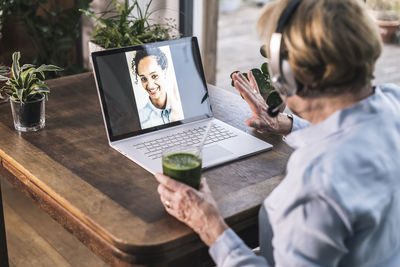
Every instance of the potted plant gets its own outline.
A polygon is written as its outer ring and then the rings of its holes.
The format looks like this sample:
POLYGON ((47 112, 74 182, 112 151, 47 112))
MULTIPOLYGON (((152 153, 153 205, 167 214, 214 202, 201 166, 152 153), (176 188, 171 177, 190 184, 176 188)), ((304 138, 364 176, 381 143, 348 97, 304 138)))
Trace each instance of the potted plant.
POLYGON ((0 0, 0 39, 1 37, 1 27, 4 26, 4 34, 11 33, 7 36, 3 36, 3 40, 8 42, 5 50, 0 54, 8 59, 11 55, 11 51, 7 51, 9 47, 20 47, 25 50, 25 57, 29 55, 32 64, 38 65, 49 63, 59 66, 65 66, 65 71, 57 73, 48 73, 48 78, 52 78, 60 76, 69 75, 85 71, 79 64, 79 53, 77 44, 77 40, 80 36, 81 32, 81 25, 80 20, 82 13, 77 9, 82 8, 87 8, 92 0, 67 1, 51 0, 36 0, 32 1, 10 0, 0 0), (19 38, 12 38, 12 35, 19 36, 19 38))
POLYGON ((9 96, 10 100, 11 106, 15 129, 19 131, 36 131, 44 127, 45 123, 45 100, 47 100, 50 89, 44 82, 45 77, 44 72, 47 71, 62 71, 62 68, 52 65, 42 65, 37 68, 31 64, 26 64, 21 67, 19 63, 20 57, 20 52, 14 52, 12 56, 12 65, 11 69, 12 75, 11 77, 7 77, 0 75, 0 81, 4 81, 6 82, 4 86, 0 88, 0 92, 2 92, 9 96))
MULTIPOLYGON (((278 107, 282 103, 282 99, 280 97, 278 92, 274 88, 270 79, 270 76, 268 68, 268 63, 267 61, 262 64, 260 68, 255 68, 251 69, 253 75, 257 83, 258 88, 262 96, 266 102, 268 106, 278 107)), ((267 58, 265 51, 265 44, 260 49, 260 53, 263 57, 267 58)), ((246 72, 242 74, 248 79, 246 72)), ((234 86, 234 83, 232 79, 231 85, 234 86)), ((233 74, 239 71, 235 71, 231 75, 231 79, 233 74)))
POLYGON ((375 20, 379 28, 379 31, 381 35, 383 42, 388 43, 392 41, 400 25, 400 16, 394 11, 376 11, 375 14, 375 20))
MULTIPOLYGON (((3 76, 10 78, 12 77, 11 69, 9 67, 2 65, 0 65, 0 75, 3 76)), ((2 92, 0 92, 0 103, 6 103, 8 100, 8 95, 2 92)), ((0 88, 4 86, 6 83, 6 81, 0 81, 0 88)))
POLYGON ((112 4, 113 8, 97 14, 91 9, 84 10, 80 9, 87 16, 95 20, 97 24, 95 26, 89 44, 89 51, 92 52, 112 48, 116 48, 166 40, 179 38, 179 33, 172 19, 166 19, 165 23, 151 23, 150 16, 154 13, 150 11, 151 0, 146 4, 144 9, 141 8, 138 0, 112 0, 112 4))
POLYGON ((392 41, 400 25, 400 1, 386 0, 368 0, 367 3, 368 7, 371 9, 371 13, 379 29, 383 42, 388 43, 392 41))

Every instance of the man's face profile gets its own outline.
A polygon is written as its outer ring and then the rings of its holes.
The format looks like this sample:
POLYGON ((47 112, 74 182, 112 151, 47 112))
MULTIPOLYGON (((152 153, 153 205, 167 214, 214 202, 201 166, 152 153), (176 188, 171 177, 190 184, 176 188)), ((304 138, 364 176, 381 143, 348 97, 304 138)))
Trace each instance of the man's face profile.
POLYGON ((155 56, 148 56, 139 61, 138 68, 138 72, 143 87, 149 95, 151 99, 157 99, 161 97, 161 96, 165 94, 166 79, 166 75, 165 70, 162 69, 160 65, 159 65, 155 56))

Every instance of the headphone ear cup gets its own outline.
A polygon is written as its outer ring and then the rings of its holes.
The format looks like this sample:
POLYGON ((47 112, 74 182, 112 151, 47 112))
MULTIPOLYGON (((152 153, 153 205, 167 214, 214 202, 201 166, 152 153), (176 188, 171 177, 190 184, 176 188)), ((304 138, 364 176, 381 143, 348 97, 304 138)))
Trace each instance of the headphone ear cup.
POLYGON ((284 82, 284 89, 285 93, 283 93, 287 96, 291 96, 297 93, 297 83, 292 69, 288 61, 286 60, 282 60, 281 65, 281 77, 283 78, 284 82))

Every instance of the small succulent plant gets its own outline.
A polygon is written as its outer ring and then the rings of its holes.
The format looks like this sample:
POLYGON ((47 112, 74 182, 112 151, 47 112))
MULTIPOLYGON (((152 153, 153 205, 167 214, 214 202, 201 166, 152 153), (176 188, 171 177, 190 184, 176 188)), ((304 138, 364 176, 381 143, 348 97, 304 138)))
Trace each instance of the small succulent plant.
MULTIPOLYGON (((268 60, 262 64, 260 68, 256 68, 250 69, 257 83, 260 93, 266 102, 268 106, 278 106, 282 103, 282 99, 280 97, 278 92, 274 88, 270 79, 270 76, 268 68, 268 60)), ((265 44, 260 49, 260 53, 263 57, 267 58, 265 51, 265 44)), ((242 74, 248 79, 246 72, 242 74)), ((239 71, 234 71, 231 75, 235 73, 239 71)), ((231 85, 234 86, 233 79, 231 85)))
POLYGON ((12 101, 18 101, 23 103, 40 98, 44 95, 47 100, 47 96, 50 91, 50 89, 44 82, 45 77, 44 72, 47 71, 62 71, 63 69, 54 65, 42 65, 37 68, 31 64, 26 64, 21 67, 19 63, 20 56, 20 52, 14 52, 12 56, 13 61, 11 69, 12 77, 6 77, 0 74, 0 81, 6 81, 5 85, 1 88, 0 87, 0 92, 5 94, 9 96, 12 101))

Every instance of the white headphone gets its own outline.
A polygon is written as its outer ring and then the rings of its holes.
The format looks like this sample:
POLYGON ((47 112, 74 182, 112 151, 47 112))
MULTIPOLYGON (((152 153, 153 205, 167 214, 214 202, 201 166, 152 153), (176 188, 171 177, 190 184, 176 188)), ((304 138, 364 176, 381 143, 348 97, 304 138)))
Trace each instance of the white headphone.
MULTIPOLYGON (((289 64, 287 60, 281 58, 282 34, 284 27, 288 22, 291 18, 297 9, 301 1, 302 0, 294 0, 289 3, 281 13, 275 33, 272 34, 270 42, 270 58, 269 69, 272 83, 276 90, 287 97, 291 96, 295 94, 304 86, 296 80, 293 73, 292 69, 289 64)), ((273 107, 275 109, 277 108, 273 107)))

